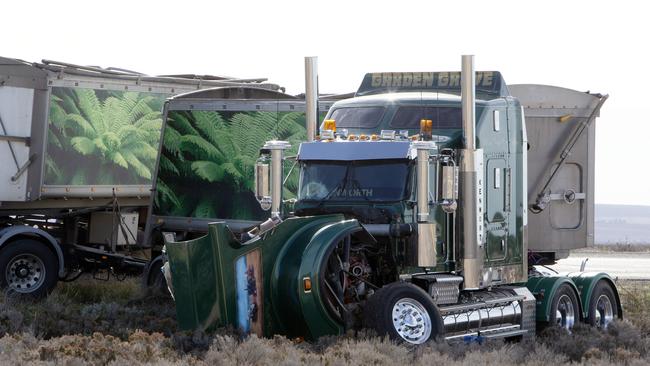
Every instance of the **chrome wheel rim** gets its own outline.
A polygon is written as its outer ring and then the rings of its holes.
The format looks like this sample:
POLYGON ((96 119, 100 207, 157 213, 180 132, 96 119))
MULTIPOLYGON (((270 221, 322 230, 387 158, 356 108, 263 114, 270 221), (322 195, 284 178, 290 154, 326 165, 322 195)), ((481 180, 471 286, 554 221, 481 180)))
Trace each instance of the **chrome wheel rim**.
POLYGON ((568 295, 564 294, 559 297, 556 313, 556 325, 566 329, 570 329, 574 326, 575 322, 575 314, 573 302, 571 298, 568 295))
POLYGON ((396 302, 392 311, 392 318, 394 328, 401 338, 410 343, 417 344, 421 344, 425 342, 430 338, 432 330, 432 323, 431 318, 428 312, 420 302, 411 298, 403 298, 396 302))
POLYGON ((25 253, 27 254, 20 254, 11 259, 8 264, 5 275, 8 288, 19 293, 30 293, 37 290, 44 282, 46 275, 45 267, 43 261, 35 255, 25 253))
POLYGON ((614 320, 614 315, 613 306, 611 301, 607 295, 603 294, 599 296, 596 302, 595 321, 595 325, 601 328, 606 329, 609 324, 614 320))

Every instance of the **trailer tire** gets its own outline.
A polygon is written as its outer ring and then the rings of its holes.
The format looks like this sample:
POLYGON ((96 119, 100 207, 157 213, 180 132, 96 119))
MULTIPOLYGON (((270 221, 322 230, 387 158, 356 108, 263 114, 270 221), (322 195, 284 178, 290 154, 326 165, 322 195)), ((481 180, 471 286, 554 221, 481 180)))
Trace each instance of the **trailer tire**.
POLYGON ((55 254, 41 242, 30 239, 21 239, 9 244, 0 250, 0 288, 6 291, 8 295, 13 297, 39 299, 48 295, 56 285, 58 279, 57 268, 57 259, 55 254))
POLYGON ((549 320, 547 327, 552 327, 557 326, 569 330, 580 320, 580 309, 578 297, 573 288, 567 283, 562 283, 555 292, 551 302, 551 310, 549 320))
POLYGON ((594 288, 590 297, 587 321, 591 325, 599 328, 606 329, 611 322, 619 316, 618 311, 618 302, 614 291, 610 283, 601 279, 594 288))
POLYGON ((144 278, 143 284, 145 288, 145 293, 156 296, 170 297, 170 295, 164 275, 162 271, 162 267, 164 263, 162 256, 160 256, 155 258, 147 264, 143 274, 144 278))
POLYGON ((375 330, 380 335, 387 335, 392 339, 402 342, 406 342, 414 344, 421 344, 441 336, 444 332, 444 324, 439 310, 429 295, 419 287, 409 283, 398 282, 383 287, 370 297, 365 305, 363 322, 364 327, 375 330))

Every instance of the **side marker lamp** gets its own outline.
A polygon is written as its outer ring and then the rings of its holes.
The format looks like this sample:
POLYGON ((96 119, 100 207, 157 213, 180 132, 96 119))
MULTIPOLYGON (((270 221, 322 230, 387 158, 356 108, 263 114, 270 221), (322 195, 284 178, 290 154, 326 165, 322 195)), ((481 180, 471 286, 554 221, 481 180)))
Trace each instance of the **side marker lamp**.
POLYGON ((305 293, 311 292, 312 288, 312 282, 310 277, 304 277, 303 280, 303 289, 305 293))

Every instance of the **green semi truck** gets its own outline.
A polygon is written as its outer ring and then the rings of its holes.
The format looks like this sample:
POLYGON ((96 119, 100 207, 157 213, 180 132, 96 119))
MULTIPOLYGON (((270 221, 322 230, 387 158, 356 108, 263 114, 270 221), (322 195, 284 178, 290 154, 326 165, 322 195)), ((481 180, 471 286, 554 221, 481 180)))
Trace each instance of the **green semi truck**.
MULTIPOLYGON (((253 162, 232 164, 249 170, 240 177, 226 165, 233 151, 219 149, 176 156, 215 165, 205 175, 256 202, 256 208, 233 207, 221 216, 218 212, 229 200, 213 201, 212 213, 199 229, 190 217, 172 230, 159 230, 165 238, 168 263, 163 268, 175 299, 179 324, 184 329, 208 329, 227 325, 261 337, 278 334, 309 339, 365 328, 417 345, 434 338, 527 338, 537 329, 556 325, 569 329, 581 321, 603 328, 623 314, 616 286, 607 273, 553 273, 543 267, 566 256, 571 249, 593 245, 593 147, 596 117, 607 96, 539 85, 507 85, 499 72, 473 72, 473 56, 463 56, 462 72, 368 73, 353 98, 335 101, 329 110, 316 137, 306 136, 307 143, 289 139, 281 118, 267 122, 276 139, 261 144, 253 162), (238 221, 228 216, 238 211, 238 221)), ((219 187, 186 186, 180 178, 173 186, 185 188, 185 197, 198 191, 202 199, 188 198, 194 207, 220 196, 219 187)), ((169 187, 161 160, 156 180, 159 201, 152 206, 172 210, 182 201, 166 197, 161 184, 169 187)), ((172 111, 192 99, 191 94, 166 102, 165 124, 180 122, 172 111)), ((216 146, 221 138, 206 122, 199 133, 216 146)), ((207 98, 197 98, 204 113, 214 113, 221 107, 207 98)), ((154 220, 162 227, 174 221, 171 216, 154 220)))

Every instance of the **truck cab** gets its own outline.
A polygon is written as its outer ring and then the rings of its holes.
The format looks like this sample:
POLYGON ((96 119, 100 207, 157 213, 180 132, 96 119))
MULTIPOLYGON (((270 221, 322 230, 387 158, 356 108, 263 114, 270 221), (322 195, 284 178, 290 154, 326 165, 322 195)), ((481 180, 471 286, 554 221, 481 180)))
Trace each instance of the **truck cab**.
MULTIPOLYGON (((427 170, 428 177, 426 191, 429 216, 426 220, 435 226, 435 271, 453 271, 458 269, 458 258, 453 257, 462 249, 457 233, 459 217, 455 210, 450 210, 448 201, 458 201, 458 173, 461 149, 464 143, 460 89, 454 82, 459 82, 459 73, 371 73, 366 75, 355 97, 334 103, 320 127, 320 142, 302 143, 298 156, 301 169, 300 189, 295 208, 296 215, 340 212, 367 225, 417 224, 417 142, 426 141, 431 145, 427 170), (422 81, 416 92, 407 80, 417 79, 419 74, 422 81), (401 187, 389 193, 386 186, 401 187), (449 174, 443 177, 446 166, 449 174)), ((510 95, 499 71, 476 72, 477 88, 475 104, 477 149, 481 155, 482 214, 485 268, 498 268, 485 276, 488 283, 523 281, 525 277, 526 254, 522 224, 526 213, 526 192, 521 178, 525 163, 524 130, 522 110, 518 100, 510 95)))

